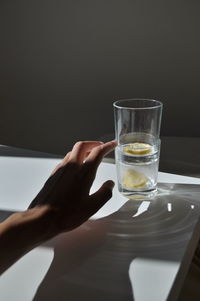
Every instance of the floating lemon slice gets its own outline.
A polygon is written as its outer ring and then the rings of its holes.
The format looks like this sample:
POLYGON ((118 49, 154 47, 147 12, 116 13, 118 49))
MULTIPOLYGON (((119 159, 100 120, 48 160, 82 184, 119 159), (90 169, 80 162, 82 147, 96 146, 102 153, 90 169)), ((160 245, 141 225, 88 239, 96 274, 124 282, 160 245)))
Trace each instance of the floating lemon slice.
POLYGON ((148 179, 145 175, 135 170, 131 169, 127 169, 124 174, 122 181, 122 185, 127 188, 131 189, 136 188, 140 188, 144 186, 147 183, 148 179))
POLYGON ((124 145, 123 151, 130 154, 137 155, 144 155, 150 153, 152 150, 152 146, 149 144, 137 142, 133 143, 131 143, 126 145, 125 147, 124 145))

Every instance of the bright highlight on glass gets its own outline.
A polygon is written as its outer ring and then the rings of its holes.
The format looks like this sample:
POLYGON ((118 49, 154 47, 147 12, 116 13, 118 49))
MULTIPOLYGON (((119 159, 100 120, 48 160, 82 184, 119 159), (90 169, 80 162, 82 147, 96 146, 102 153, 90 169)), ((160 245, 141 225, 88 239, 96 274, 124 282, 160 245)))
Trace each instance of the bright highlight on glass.
POLYGON ((115 152, 116 165, 117 169, 118 185, 119 191, 124 195, 130 198, 151 197, 156 191, 158 170, 160 150, 160 130, 162 110, 162 103, 156 100, 142 99, 129 99, 125 100, 121 100, 114 102, 115 131, 116 139, 118 142, 115 152))

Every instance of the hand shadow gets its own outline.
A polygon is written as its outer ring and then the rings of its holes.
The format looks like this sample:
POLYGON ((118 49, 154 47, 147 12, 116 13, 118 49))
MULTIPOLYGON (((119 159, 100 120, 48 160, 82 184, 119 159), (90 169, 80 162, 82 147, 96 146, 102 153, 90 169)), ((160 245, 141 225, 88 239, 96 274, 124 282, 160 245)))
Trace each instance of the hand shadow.
POLYGON ((193 229, 195 225, 194 218, 196 214, 199 216, 199 194, 200 190, 199 185, 167 184, 161 184, 159 190, 159 192, 155 199, 150 201, 138 200, 129 200, 116 212, 106 217, 96 220, 90 220, 74 231, 61 235, 50 241, 45 245, 48 247, 54 247, 54 258, 50 267, 44 279, 40 285, 34 298, 34 301, 44 300, 53 301, 58 300, 77 301, 75 300, 88 301, 109 301, 129 301, 134 300, 134 291, 138 289, 135 285, 133 280, 130 276, 129 269, 135 258, 147 258, 172 262, 180 260, 180 256, 183 256, 184 247, 188 240, 188 235, 192 235, 193 229))

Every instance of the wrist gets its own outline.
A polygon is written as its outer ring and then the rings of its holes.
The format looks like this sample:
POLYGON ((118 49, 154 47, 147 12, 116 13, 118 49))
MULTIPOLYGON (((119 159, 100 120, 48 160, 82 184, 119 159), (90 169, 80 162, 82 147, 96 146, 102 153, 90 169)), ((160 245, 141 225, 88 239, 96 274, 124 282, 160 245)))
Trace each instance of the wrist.
POLYGON ((24 255, 35 247, 57 234, 54 228, 54 223, 53 221, 55 214, 51 207, 46 206, 43 206, 35 208, 22 212, 18 212, 13 214, 8 218, 4 222, 0 223, 0 274, 6 270, 10 266, 22 256, 24 255))
POLYGON ((24 246, 22 245, 29 247, 30 246, 39 244, 43 242, 57 234, 55 226, 54 219, 55 214, 54 209, 47 205, 40 206, 21 212, 17 212, 13 214, 2 223, 1 228, 1 232, 7 236, 11 236, 15 239, 17 239, 19 245, 24 246))

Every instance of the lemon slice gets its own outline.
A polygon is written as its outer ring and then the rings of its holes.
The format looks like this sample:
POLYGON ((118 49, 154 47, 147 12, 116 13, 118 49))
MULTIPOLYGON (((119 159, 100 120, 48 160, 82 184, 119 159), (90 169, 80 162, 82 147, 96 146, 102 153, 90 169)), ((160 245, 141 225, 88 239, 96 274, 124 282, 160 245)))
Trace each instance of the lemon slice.
POLYGON ((131 189, 136 188, 140 188, 144 186, 147 183, 148 179, 144 174, 132 169, 127 169, 124 174, 122 181, 122 185, 127 188, 131 189))
POLYGON ((150 153, 152 150, 152 146, 149 144, 145 143, 135 142, 136 143, 131 143, 126 145, 125 147, 124 145, 123 151, 130 154, 137 155, 144 155, 150 153))

